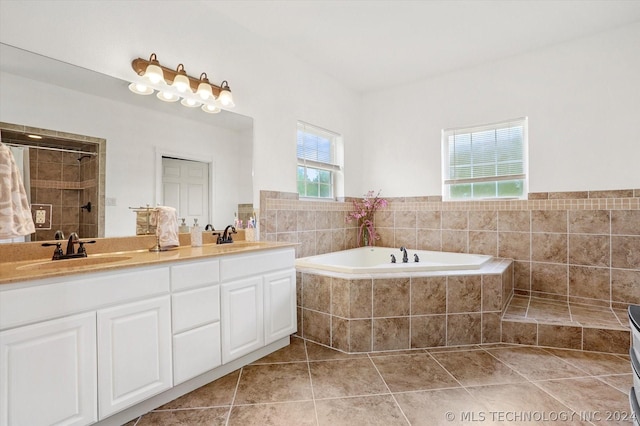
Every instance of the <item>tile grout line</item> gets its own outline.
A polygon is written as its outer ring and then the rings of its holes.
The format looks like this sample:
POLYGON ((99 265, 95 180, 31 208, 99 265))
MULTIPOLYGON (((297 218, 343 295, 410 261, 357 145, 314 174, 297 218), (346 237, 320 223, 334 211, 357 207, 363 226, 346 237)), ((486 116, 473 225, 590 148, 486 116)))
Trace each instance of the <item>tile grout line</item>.
POLYGON ((231 402, 229 408, 229 410, 226 417, 225 426, 228 426, 229 424, 231 413, 234 407, 238 389, 241 380, 244 367, 241 367, 240 370, 236 384, 231 402))
POLYGON ((386 381, 383 376, 380 372, 377 366, 372 358, 368 353, 367 357, 371 363, 381 379, 394 402, 396 406, 399 410, 409 426, 411 426, 411 423, 398 402, 395 396, 389 387, 386 381))
POLYGON ((311 391, 311 394, 314 407, 314 412, 316 425, 318 426, 319 424, 318 412, 317 407, 315 393, 313 385, 313 381, 311 373, 311 369, 310 364, 306 340, 303 339, 303 344, 304 344, 307 369, 311 391))

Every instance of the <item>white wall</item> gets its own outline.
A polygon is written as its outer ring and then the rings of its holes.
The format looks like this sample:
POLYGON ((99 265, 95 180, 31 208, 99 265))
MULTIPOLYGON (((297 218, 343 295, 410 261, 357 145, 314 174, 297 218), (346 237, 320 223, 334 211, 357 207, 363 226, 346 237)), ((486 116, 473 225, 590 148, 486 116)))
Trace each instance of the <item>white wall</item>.
POLYGON ((201 158, 203 162, 213 161, 215 167, 214 192, 217 196, 211 223, 218 229, 233 222, 233 212, 237 211, 237 204, 251 202, 251 187, 244 181, 250 174, 250 164, 244 164, 244 159, 237 147, 252 146, 245 142, 248 136, 240 132, 224 129, 140 107, 78 92, 5 73, 0 73, 0 121, 21 124, 102 138, 107 139, 106 178, 105 196, 116 199, 117 205, 106 207, 105 216, 106 236, 135 235, 135 214, 128 208, 156 204, 156 149, 201 158))
MULTIPOLYGON (((274 49, 252 34, 220 15, 214 20, 210 19, 211 13, 199 14, 198 7, 207 7, 206 2, 188 1, 71 1, 67 0, 18 2, 2 0, 0 4, 0 38, 1 42, 126 80, 135 76, 130 64, 132 59, 156 53, 161 64, 171 67, 183 62, 188 73, 197 76, 204 71, 215 84, 228 79, 237 106, 234 111, 254 118, 254 177, 253 188, 254 204, 259 205, 259 189, 296 192, 296 120, 302 120, 341 133, 345 138, 347 170, 346 193, 362 193, 361 159, 357 153, 359 96, 300 60, 274 49)), ((107 176, 109 191, 113 191, 122 183, 107 176)))
POLYGON ((374 189, 382 188, 385 196, 437 195, 441 193, 441 168, 440 145, 441 129, 446 128, 489 123, 525 116, 529 117, 530 192, 620 189, 640 188, 640 139, 638 128, 640 121, 640 22, 617 30, 559 45, 486 65, 449 74, 398 88, 367 94, 363 100, 362 121, 363 141, 374 149, 366 150, 365 173, 369 178, 369 186, 374 189))

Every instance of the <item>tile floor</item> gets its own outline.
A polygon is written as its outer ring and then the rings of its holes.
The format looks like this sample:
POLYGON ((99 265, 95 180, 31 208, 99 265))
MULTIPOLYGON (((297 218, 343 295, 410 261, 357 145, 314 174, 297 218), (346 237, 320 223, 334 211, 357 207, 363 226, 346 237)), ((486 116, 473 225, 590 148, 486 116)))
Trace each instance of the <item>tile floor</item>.
POLYGON ((504 344, 457 348, 349 355, 292 336, 291 345, 129 422, 126 426, 163 425, 382 425, 453 425, 470 424, 493 425, 511 424, 534 425, 630 425, 628 395, 632 380, 629 356, 504 344))

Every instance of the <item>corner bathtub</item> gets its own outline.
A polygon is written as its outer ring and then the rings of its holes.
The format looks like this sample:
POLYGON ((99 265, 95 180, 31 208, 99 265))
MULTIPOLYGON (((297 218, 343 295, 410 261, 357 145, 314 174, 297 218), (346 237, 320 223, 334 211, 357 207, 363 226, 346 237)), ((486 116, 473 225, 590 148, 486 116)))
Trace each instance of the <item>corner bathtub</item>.
POLYGON ((309 268, 351 274, 413 272, 436 271, 467 270, 479 269, 492 258, 492 256, 461 253, 454 253, 407 249, 409 260, 406 264, 402 262, 403 253, 399 248, 377 247, 361 247, 359 248, 296 259, 295 264, 297 268, 309 268), (391 263, 391 253, 396 257, 396 263, 391 263), (414 254, 418 254, 419 262, 414 262, 414 254))

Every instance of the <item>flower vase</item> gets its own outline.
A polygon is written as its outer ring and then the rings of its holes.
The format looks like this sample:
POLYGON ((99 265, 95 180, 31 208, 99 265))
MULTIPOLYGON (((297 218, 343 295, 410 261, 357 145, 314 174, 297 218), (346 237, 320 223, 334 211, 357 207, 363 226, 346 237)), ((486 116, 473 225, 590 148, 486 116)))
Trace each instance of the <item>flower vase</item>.
POLYGON ((365 247, 369 245, 369 233, 368 228, 364 222, 360 227, 360 232, 361 236, 359 242, 361 247, 365 247))

